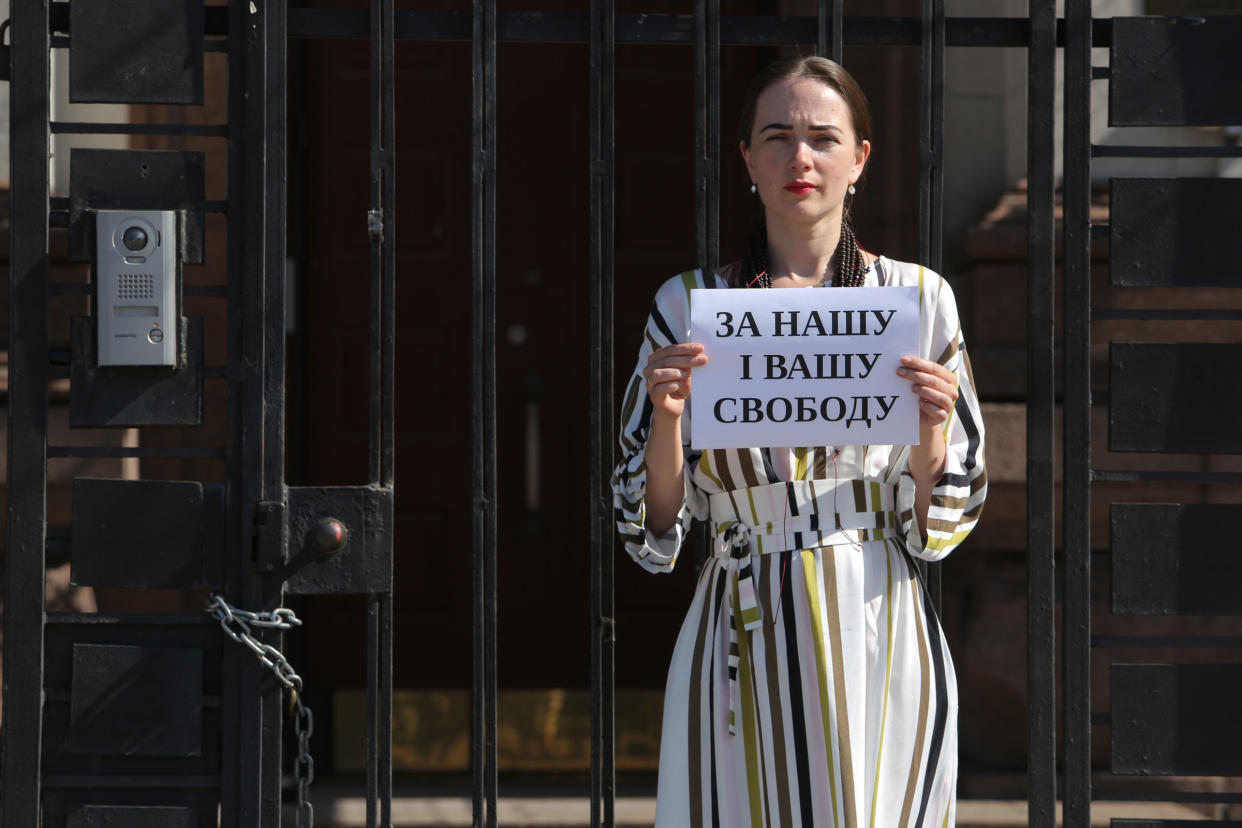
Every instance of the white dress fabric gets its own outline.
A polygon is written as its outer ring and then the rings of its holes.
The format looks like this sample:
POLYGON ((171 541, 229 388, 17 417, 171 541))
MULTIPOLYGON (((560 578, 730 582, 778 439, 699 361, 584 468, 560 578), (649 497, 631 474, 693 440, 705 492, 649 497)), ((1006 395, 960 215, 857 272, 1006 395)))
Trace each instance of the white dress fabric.
POLYGON ((954 825, 957 759, 955 675, 938 619, 912 559, 940 560, 959 544, 977 522, 985 498, 984 431, 952 291, 942 278, 925 268, 880 257, 868 273, 866 284, 917 285, 921 298, 920 355, 943 364, 957 376, 959 398, 946 427, 946 471, 933 489, 925 543, 914 518, 915 486, 907 465, 908 447, 887 445, 693 451, 686 444, 685 499, 672 529, 658 538, 645 529, 645 448, 652 411, 641 372, 652 350, 688 340, 690 289, 730 287, 722 276, 694 270, 670 279, 658 291, 623 407, 622 456, 613 477, 617 522, 629 556, 650 572, 669 572, 676 563, 692 519, 711 520, 714 554, 705 564, 674 650, 665 693, 656 828, 825 828, 901 828, 954 825))

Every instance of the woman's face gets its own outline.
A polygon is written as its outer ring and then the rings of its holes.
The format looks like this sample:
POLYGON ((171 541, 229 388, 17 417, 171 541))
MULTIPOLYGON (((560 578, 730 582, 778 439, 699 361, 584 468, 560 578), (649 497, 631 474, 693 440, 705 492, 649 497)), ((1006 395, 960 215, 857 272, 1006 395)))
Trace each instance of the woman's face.
POLYGON ((749 147, 743 144, 741 150, 751 178, 765 207, 769 228, 776 222, 798 225, 814 225, 824 222, 840 222, 846 190, 862 173, 870 151, 870 142, 857 142, 848 105, 838 92, 818 80, 807 78, 790 78, 771 84, 758 98, 749 147))

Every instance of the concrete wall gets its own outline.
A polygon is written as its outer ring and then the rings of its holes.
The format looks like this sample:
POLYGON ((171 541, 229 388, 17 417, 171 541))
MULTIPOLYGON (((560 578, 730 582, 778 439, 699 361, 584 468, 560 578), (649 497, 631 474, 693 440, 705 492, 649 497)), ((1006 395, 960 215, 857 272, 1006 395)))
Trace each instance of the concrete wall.
MULTIPOLYGON (((993 207, 1001 193, 1026 174, 1026 53, 1024 49, 971 47, 967 48, 946 48, 945 105, 945 170, 944 235, 947 255, 951 258, 967 230, 993 207)), ((1026 17, 1028 4, 1022 0, 946 0, 946 14, 951 17, 1026 17)))

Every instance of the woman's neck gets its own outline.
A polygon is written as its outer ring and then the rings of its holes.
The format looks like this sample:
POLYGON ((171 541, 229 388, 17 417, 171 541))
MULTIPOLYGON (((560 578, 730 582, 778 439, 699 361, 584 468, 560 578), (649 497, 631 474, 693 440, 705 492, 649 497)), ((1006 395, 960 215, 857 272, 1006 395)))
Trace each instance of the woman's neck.
POLYGON ((839 243, 841 232, 840 219, 833 221, 824 221, 812 227, 792 227, 786 224, 769 222, 767 229, 769 265, 774 284, 786 283, 799 286, 832 280, 832 259, 839 243))

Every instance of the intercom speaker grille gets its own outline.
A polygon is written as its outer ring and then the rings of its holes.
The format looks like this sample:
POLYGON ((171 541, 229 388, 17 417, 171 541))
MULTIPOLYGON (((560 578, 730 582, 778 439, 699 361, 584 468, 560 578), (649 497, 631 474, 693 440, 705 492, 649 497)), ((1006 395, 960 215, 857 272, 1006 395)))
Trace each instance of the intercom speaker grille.
POLYGON ((153 275, 147 274, 118 274, 117 279, 117 298, 126 300, 155 299, 155 280, 153 275))

